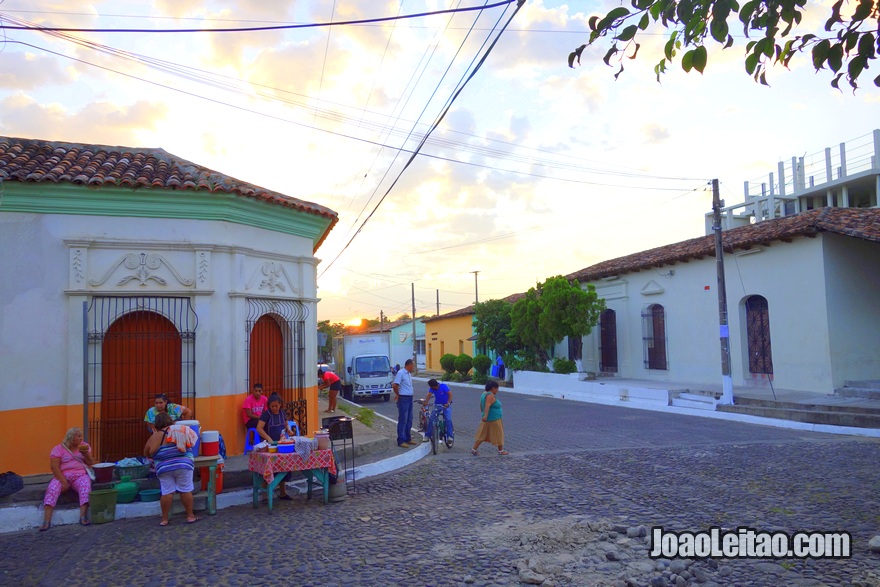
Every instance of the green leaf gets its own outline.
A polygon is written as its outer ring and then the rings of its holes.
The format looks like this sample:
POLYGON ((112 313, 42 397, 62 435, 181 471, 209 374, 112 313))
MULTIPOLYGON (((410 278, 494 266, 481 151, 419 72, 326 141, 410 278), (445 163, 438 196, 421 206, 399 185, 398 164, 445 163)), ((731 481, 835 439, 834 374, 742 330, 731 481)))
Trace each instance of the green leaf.
POLYGON ((673 31, 668 42, 664 45, 664 52, 666 59, 671 61, 675 53, 675 43, 677 31, 673 31))
POLYGON ((622 30, 614 39, 625 42, 631 40, 635 35, 638 30, 638 25, 629 25, 622 30))
POLYGON ((852 16, 851 21, 860 21, 864 20, 871 15, 874 3, 874 0, 859 0, 858 5, 852 16))
POLYGON ((745 60, 745 68, 747 72, 750 76, 754 74, 758 63, 760 53, 749 53, 745 60))
POLYGON ((828 54, 830 50, 830 41, 825 38, 814 46, 811 53, 814 67, 817 71, 824 68, 824 65, 828 58, 828 54))
POLYGON ((599 17, 594 15, 589 18, 588 22, 588 26, 590 30, 595 31, 597 23, 598 23, 599 17))
POLYGON ((849 63, 847 69, 848 76, 850 80, 850 84, 855 88, 855 81, 862 72, 866 64, 866 60, 861 57, 854 57, 849 63))
POLYGON ((639 24, 638 25, 639 29, 644 31, 648 28, 649 24, 649 17, 648 13, 645 13, 640 20, 639 24))
POLYGON ((844 75, 841 73, 834 77, 831 83, 831 86, 839 90, 839 82, 840 78, 844 75))
POLYGON ((686 51, 682 57, 681 65, 685 72, 690 72, 693 66, 693 62, 694 50, 686 51))
POLYGON ((613 45, 608 51, 606 54, 603 58, 603 60, 605 64, 610 66, 610 60, 612 56, 618 52, 616 45, 613 45))
POLYGON ((707 52, 706 47, 702 45, 693 50, 693 67, 702 74, 704 70, 707 63, 707 52))
POLYGON ((866 32, 861 37, 858 44, 858 54, 868 59, 874 59, 876 55, 875 48, 875 36, 870 32, 866 32))
POLYGON ((720 43, 724 43, 727 39, 729 31, 729 28, 726 20, 718 19, 713 19, 710 25, 710 32, 714 40, 720 43))
POLYGON ((640 10, 645 10, 649 8, 653 4, 654 0, 633 0, 632 5, 636 8, 640 10))
POLYGON ((826 21, 825 26, 825 31, 831 31, 835 23, 839 23, 842 22, 840 15, 840 10, 843 0, 838 0, 832 7, 832 14, 830 18, 826 21))
POLYGON ((722 49, 726 49, 732 46, 734 41, 732 35, 728 35, 727 41, 722 49))
POLYGON ((835 72, 841 71, 844 51, 842 46, 838 43, 832 46, 828 53, 828 59, 827 61, 830 68, 835 72))
POLYGON ((582 45, 569 55, 568 62, 569 67, 573 69, 573 61, 577 60, 578 65, 580 65, 580 61, 581 55, 583 51, 586 47, 586 45, 582 45))
POLYGON ((758 5, 758 0, 752 0, 745 3, 741 8, 739 12, 739 17, 740 21, 744 24, 744 30, 747 30, 753 13, 758 5))
POLYGON ((621 64, 620 68, 613 76, 615 80, 617 80, 624 70, 624 66, 621 64))
POLYGON ((627 8, 623 7, 618 7, 613 9, 598 23, 597 27, 601 29, 606 28, 613 23, 613 22, 630 14, 630 12, 627 8))
POLYGON ((878 76, 874 78, 873 82, 875 86, 880 87, 880 75, 878 75, 878 76))

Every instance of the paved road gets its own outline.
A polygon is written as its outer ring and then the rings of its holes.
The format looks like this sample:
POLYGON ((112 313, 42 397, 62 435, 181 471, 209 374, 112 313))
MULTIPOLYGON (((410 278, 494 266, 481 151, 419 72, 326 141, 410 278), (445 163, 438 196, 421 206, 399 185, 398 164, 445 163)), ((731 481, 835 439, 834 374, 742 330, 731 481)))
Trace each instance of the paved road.
MULTIPOLYGON (((176 518, 168 528, 159 528, 157 519, 133 519, 87 528, 72 526, 0 535, 0 585, 510 585, 546 580, 545 585, 628 585, 812 585, 880 585, 880 555, 867 551, 868 540, 880 531, 880 498, 877 491, 878 442, 753 425, 501 393, 509 457, 498 457, 486 444, 479 458, 468 453, 478 417, 477 390, 455 387, 456 446, 394 473, 357 482, 357 494, 327 506, 300 498, 281 504, 274 514, 246 506, 226 509, 191 526, 176 518), (625 533, 656 525, 672 530, 749 527, 761 530, 843 530, 853 533, 853 558, 842 560, 820 559, 659 561, 648 560, 645 540, 625 533)), ((394 403, 370 404, 376 411, 394 413, 394 403)), ((427 387, 417 382, 417 395, 427 387)))

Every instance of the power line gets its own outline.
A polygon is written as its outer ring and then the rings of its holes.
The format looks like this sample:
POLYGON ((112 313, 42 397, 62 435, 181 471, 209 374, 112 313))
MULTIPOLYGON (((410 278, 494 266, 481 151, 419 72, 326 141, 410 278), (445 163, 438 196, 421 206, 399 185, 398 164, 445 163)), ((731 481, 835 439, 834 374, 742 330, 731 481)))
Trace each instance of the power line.
POLYGON ((405 15, 401 15, 358 20, 316 23, 276 25, 257 27, 241 27, 206 29, 137 29, 49 27, 34 25, 15 25, 11 26, 0 23, 0 29, 17 30, 30 30, 46 32, 76 32, 107 33, 210 33, 243 32, 257 32, 327 27, 369 24, 426 17, 430 16, 478 11, 509 5, 519 0, 502 0, 494 4, 472 7, 448 9, 405 15))

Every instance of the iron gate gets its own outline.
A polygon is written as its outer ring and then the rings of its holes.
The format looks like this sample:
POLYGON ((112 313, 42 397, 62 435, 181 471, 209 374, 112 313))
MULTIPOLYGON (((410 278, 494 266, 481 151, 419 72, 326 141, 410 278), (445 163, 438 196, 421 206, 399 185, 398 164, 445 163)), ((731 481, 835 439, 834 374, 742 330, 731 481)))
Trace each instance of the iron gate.
POLYGON ((610 309, 606 309, 600 316, 600 345, 599 349, 600 359, 600 373, 618 373, 617 337, 616 324, 616 314, 614 310, 610 309))
POLYGON ((753 295, 746 300, 746 318, 749 372, 756 374, 773 374, 769 319, 769 308, 767 300, 763 296, 753 295))
POLYGON ((89 440, 100 460, 110 462, 141 455, 148 436, 148 430, 144 422, 145 412, 153 406, 155 393, 165 393, 173 403, 181 403, 191 409, 195 418, 195 334, 197 318, 189 298, 138 296, 94 297, 85 312, 83 330, 86 347, 84 354, 84 381, 88 403, 87 407, 89 440))
MULTIPOLYGON (((248 391, 256 383, 262 383, 265 393, 269 395, 276 393, 281 397, 289 417, 297 422, 304 435, 309 429, 307 419, 305 388, 306 369, 310 368, 305 363, 305 319, 308 315, 307 307, 298 301, 260 298, 247 298, 248 313, 246 328, 247 333, 246 348, 248 371, 248 391)), ((314 371, 318 365, 312 365, 314 371)))

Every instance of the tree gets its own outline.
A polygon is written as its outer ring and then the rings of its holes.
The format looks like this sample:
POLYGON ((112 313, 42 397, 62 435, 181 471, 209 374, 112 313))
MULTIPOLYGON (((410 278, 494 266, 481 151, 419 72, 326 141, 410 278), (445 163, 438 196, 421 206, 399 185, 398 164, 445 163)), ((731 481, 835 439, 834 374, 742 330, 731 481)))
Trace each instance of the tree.
POLYGON ((324 359, 331 357, 332 351, 332 341, 335 336, 345 334, 346 330, 346 326, 344 324, 338 323, 331 324, 329 320, 325 320, 318 322, 317 331, 326 335, 324 345, 318 347, 318 351, 319 357, 326 358, 324 359))
POLYGON ((503 300, 487 300, 489 301, 474 304, 474 331, 477 338, 477 344, 478 348, 494 350, 499 355, 514 351, 518 346, 515 340, 510 338, 511 326, 511 304, 503 300))
POLYGON ((600 314, 605 308, 605 302, 597 296, 594 286, 590 285, 584 291, 578 282, 569 282, 564 276, 555 276, 529 290, 524 297, 514 303, 511 312, 512 335, 521 341, 525 350, 544 363, 549 357, 547 350, 565 338, 587 336, 598 322, 600 314))
MULTIPOLYGON (((793 34, 806 12, 807 0, 750 0, 741 5, 735 0, 631 0, 632 10, 623 6, 614 7, 604 17, 594 16, 589 19, 590 36, 588 41, 569 55, 569 67, 580 64, 582 50, 606 36, 613 42, 602 60, 609 66, 614 56, 619 66, 615 79, 623 72, 623 58, 635 59, 641 46, 636 40, 639 34, 661 27, 670 32, 664 48, 664 55, 654 68, 658 81, 669 65, 680 57, 681 66, 687 73, 694 69, 702 73, 707 65, 708 58, 706 45, 710 38, 726 49, 734 44, 730 26, 738 27, 738 20, 748 41, 745 48, 745 70, 759 83, 767 85, 766 74, 769 65, 780 64, 787 67, 795 55, 809 51, 814 68, 818 71, 828 67, 834 76, 830 84, 837 89, 841 78, 845 77, 853 89, 858 87, 857 80, 880 52, 880 0, 854 0, 855 7, 848 16, 841 15, 844 0, 836 0, 824 25, 825 34, 793 34)), ((880 88, 880 74, 872 82, 880 88)))

